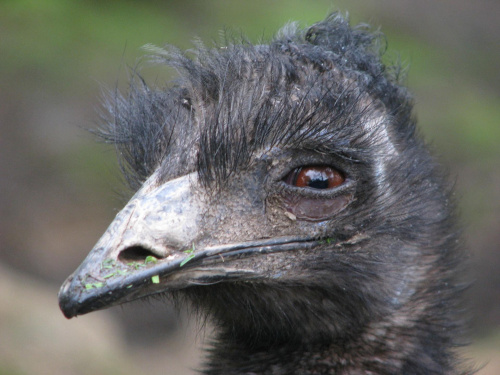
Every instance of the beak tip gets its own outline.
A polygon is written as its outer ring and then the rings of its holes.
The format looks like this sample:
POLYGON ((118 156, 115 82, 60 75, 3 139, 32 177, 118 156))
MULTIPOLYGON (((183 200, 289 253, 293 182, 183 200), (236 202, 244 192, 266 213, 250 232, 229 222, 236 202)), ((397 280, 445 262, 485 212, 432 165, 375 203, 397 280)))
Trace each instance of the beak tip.
POLYGON ((77 302, 71 287, 73 279, 73 276, 70 276, 64 283, 61 288, 58 294, 59 306, 62 312, 67 319, 71 319, 71 318, 76 316, 78 312, 78 302, 77 302))

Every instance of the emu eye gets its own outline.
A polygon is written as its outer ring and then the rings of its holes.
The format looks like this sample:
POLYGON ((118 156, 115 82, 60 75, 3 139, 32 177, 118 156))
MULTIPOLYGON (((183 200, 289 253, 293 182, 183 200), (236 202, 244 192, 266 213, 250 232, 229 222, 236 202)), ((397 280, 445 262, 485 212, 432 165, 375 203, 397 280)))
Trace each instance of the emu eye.
POLYGON ((283 180, 286 184, 298 187, 306 187, 314 189, 331 189, 340 186, 345 180, 345 176, 339 171, 331 167, 325 166, 308 166, 297 168, 290 172, 283 180))

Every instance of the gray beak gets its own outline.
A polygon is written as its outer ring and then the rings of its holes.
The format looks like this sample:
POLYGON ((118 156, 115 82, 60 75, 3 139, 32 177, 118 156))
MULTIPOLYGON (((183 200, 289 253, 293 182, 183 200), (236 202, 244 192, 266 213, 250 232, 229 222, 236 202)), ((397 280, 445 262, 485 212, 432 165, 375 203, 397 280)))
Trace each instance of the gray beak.
POLYGON ((195 255, 194 246, 198 231, 200 204, 191 192, 196 183, 196 175, 192 174, 178 178, 157 187, 156 174, 148 179, 142 187, 116 217, 107 230, 80 266, 64 283, 59 293, 60 307, 67 318, 105 307, 109 305, 135 299, 159 289, 161 277, 176 269, 180 269, 195 255))

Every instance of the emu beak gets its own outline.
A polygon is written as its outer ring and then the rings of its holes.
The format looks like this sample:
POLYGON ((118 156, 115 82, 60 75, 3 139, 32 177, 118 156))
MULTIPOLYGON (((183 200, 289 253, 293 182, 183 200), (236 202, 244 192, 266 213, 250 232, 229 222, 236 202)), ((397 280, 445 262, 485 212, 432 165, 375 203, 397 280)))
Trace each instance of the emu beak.
POLYGON ((118 214, 107 230, 79 267, 65 282, 60 289, 59 298, 60 307, 64 314, 68 318, 119 303, 138 298, 146 294, 150 294, 158 289, 159 279, 173 270, 181 268, 182 261, 193 254, 182 253, 193 243, 197 236, 200 205, 190 188, 196 181, 196 175, 186 175, 156 187, 157 178, 153 174, 118 214))
POLYGON ((200 190, 195 174, 190 174, 157 186, 155 174, 151 177, 118 214, 107 230, 80 266, 63 284, 59 293, 59 305, 66 318, 72 317, 155 294, 183 288, 196 284, 209 284, 235 278, 252 278, 259 274, 257 270, 231 266, 224 259, 237 258, 246 255, 311 248, 319 243, 303 238, 287 237, 223 244, 216 244, 199 248, 195 245, 200 242, 199 233, 203 233, 202 222, 203 204, 196 193, 200 190))

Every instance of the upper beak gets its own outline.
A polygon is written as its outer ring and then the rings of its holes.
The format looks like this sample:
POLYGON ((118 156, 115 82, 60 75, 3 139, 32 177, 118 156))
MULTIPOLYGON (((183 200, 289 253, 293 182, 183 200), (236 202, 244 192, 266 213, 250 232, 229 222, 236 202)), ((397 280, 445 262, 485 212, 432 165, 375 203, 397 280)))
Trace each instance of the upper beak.
POLYGON ((137 299, 145 296, 185 287, 194 284, 211 283, 234 278, 251 278, 258 275, 256 270, 239 267, 233 268, 228 264, 223 264, 224 259, 245 254, 264 253, 309 248, 319 243, 305 238, 286 237, 224 244, 216 244, 199 248, 195 245, 201 241, 203 209, 203 204, 196 193, 200 189, 195 174, 190 174, 157 186, 156 175, 150 177, 124 208, 118 214, 107 230, 80 266, 63 284, 59 293, 59 303, 64 315, 68 318, 137 299))

